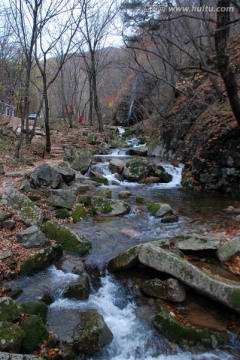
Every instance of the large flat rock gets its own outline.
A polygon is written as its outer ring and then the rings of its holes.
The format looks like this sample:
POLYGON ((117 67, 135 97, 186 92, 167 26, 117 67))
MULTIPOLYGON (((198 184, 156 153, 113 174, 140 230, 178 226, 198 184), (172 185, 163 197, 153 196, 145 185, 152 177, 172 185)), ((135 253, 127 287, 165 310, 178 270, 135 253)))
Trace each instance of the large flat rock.
POLYGON ((184 260, 179 256, 169 251, 149 243, 142 246, 139 253, 139 261, 143 264, 157 270, 171 275, 197 291, 239 312, 240 312, 240 284, 233 282, 232 283, 228 280, 224 281, 220 281, 217 276, 206 274, 188 261, 184 260))

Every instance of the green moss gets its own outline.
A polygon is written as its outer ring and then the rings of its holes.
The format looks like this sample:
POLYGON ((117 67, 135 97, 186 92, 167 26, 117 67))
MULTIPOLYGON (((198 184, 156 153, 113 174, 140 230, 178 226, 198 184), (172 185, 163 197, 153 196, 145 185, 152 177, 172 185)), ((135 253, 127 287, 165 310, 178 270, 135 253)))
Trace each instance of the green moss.
POLYGON ((159 209, 160 209, 161 205, 158 203, 147 203, 147 209, 154 217, 159 209))
POLYGON ((231 301, 235 308, 240 309, 240 290, 236 290, 232 293, 231 297, 231 301))
POLYGON ((48 266, 54 261, 58 260, 62 255, 62 247, 58 245, 55 245, 42 249, 38 252, 29 258, 22 264, 21 269, 22 273, 27 275, 31 275, 44 269, 48 266))
POLYGON ((72 215, 73 222, 75 223, 79 221, 88 214, 87 213, 87 212, 82 204, 77 204, 74 209, 72 215))
POLYGON ((91 243, 86 239, 84 237, 77 234, 65 226, 53 220, 50 220, 42 226, 42 230, 49 239, 52 239, 57 241, 65 250, 76 253, 80 255, 84 255, 85 254, 89 251, 91 247, 91 243))
POLYGON ((94 203, 95 207, 98 207, 100 209, 101 213, 106 214, 111 213, 111 212, 113 209, 109 200, 105 198, 101 197, 100 197, 96 199, 95 198, 94 203))
POLYGON ((21 305, 25 314, 32 315, 36 315, 40 316, 43 321, 45 322, 48 310, 48 306, 43 302, 39 301, 39 302, 30 301, 32 302, 26 302, 22 304, 21 305))
POLYGON ((86 205, 90 205, 92 201, 92 199, 91 195, 79 195, 78 198, 78 202, 83 204, 86 205))
POLYGON ((188 327, 181 323, 169 313, 164 310, 154 318, 153 322, 154 326, 172 340, 176 342, 181 345, 185 345, 192 346, 202 344, 214 348, 218 346, 227 342, 227 332, 219 332, 211 330, 212 329, 202 328, 188 327))
POLYGON ((20 327, 15 324, 5 321, 1 322, 0 323, 0 340, 1 338, 0 345, 0 351, 15 352, 19 352, 24 334, 20 327))
POLYGON ((140 250, 140 246, 138 245, 131 248, 125 252, 121 254, 120 254, 108 262, 108 270, 112 272, 114 272, 125 269, 129 268, 136 265, 138 262, 138 255, 140 250))
POLYGON ((30 315, 32 316, 27 317, 24 322, 23 325, 24 336, 22 344, 22 351, 29 354, 38 349, 41 344, 47 338, 48 334, 48 333, 42 320, 39 316, 34 315, 30 315))
POLYGON ((104 177, 99 176, 95 176, 94 175, 93 180, 100 184, 108 185, 109 183, 108 179, 104 177))
POLYGON ((58 218, 63 219, 69 218, 69 210, 65 208, 60 208, 62 209, 57 209, 56 214, 58 218))
POLYGON ((87 143, 91 145, 92 145, 96 144, 97 138, 95 134, 91 134, 89 135, 88 135, 87 139, 87 143))
POLYGON ((136 196, 136 202, 139 204, 144 204, 145 202, 145 200, 143 196, 136 196))

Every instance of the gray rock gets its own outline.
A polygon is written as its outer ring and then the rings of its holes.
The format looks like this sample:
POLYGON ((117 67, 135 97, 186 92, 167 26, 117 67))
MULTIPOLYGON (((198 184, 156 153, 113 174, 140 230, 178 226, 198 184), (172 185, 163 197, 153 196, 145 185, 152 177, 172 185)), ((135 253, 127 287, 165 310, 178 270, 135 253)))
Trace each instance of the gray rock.
POLYGON ((88 277, 86 274, 82 274, 79 279, 70 284, 64 293, 63 296, 67 298, 74 298, 78 300, 86 300, 89 298, 90 290, 89 278, 88 277))
POLYGON ((0 174, 3 174, 1 175, 5 174, 4 167, 2 163, 0 163, 0 174))
POLYGON ((110 188, 102 188, 97 192, 97 196, 98 196, 110 199, 112 198, 112 192, 110 188))
POLYGON ((79 171, 84 175, 88 170, 92 162, 92 156, 87 153, 80 153, 82 154, 78 154, 75 160, 72 162, 71 167, 75 170, 79 171))
POLYGON ((168 183, 168 182, 172 181, 172 175, 166 172, 166 170, 162 167, 164 166, 158 165, 157 165, 153 167, 153 170, 152 168, 154 174, 158 177, 160 182, 164 183, 168 183))
POLYGON ((122 253, 118 255, 109 261, 108 266, 108 270, 112 272, 115 272, 123 270, 129 268, 138 264, 139 263, 138 256, 140 249, 142 245, 137 245, 122 253))
POLYGON ((126 164, 123 160, 119 159, 115 159, 117 158, 113 159, 109 162, 109 169, 112 173, 116 173, 120 174, 122 173, 124 168, 126 165, 126 164))
POLYGON ((1 222, 12 217, 12 216, 13 215, 8 212, 4 210, 0 209, 0 222, 1 222))
POLYGON ((237 255, 240 251, 240 239, 239 237, 235 237, 228 242, 219 247, 218 251, 217 249, 217 254, 220 261, 223 262, 230 260, 233 256, 237 255))
POLYGON ((13 188, 8 188, 4 193, 4 198, 6 199, 7 203, 12 209, 16 211, 22 221, 27 225, 40 225, 43 221, 43 216, 42 212, 39 207, 34 204, 28 197, 18 191, 17 189, 13 188))
POLYGON ((87 192, 91 189, 91 186, 88 184, 76 183, 76 182, 72 184, 69 188, 69 191, 70 189, 72 193, 76 196, 80 194, 83 194, 87 192))
POLYGON ((130 191, 126 190, 123 190, 119 192, 118 195, 119 198, 122 199, 129 198, 127 197, 131 196, 132 193, 130 191))
POLYGON ((134 147, 130 149, 129 150, 129 155, 145 156, 146 156, 148 151, 148 147, 146 146, 137 146, 139 147, 134 147))
POLYGON ((30 275, 45 269, 47 267, 53 262, 58 260, 62 255, 63 251, 62 252, 62 248, 60 245, 56 244, 56 245, 46 247, 46 248, 42 249, 33 255, 28 258, 22 265, 21 267, 21 271, 23 274, 30 275))
POLYGON ((226 279, 226 282, 218 280, 205 273, 195 266, 187 261, 183 260, 181 257, 166 250, 160 248, 155 245, 149 243, 142 246, 139 253, 139 261, 143 264, 159 271, 164 272, 173 276, 197 291, 239 312, 240 312, 240 284, 234 282, 231 285, 226 279))
POLYGON ((75 178, 76 173, 75 172, 75 171, 66 164, 66 166, 58 166, 56 169, 56 170, 62 177, 63 181, 67 184, 71 183, 75 178))
POLYGON ((155 216, 158 217, 162 217, 167 214, 172 214, 173 211, 170 205, 168 204, 161 204, 160 208, 157 211, 155 216))
POLYGON ((21 346, 24 335, 23 331, 20 328, 20 327, 15 324, 5 321, 0 321, 0 351, 3 351, 16 352, 20 351, 21 346))
POLYGON ((175 302, 181 302, 185 301, 186 297, 186 292, 184 288, 178 280, 176 279, 171 278, 165 281, 161 281, 160 279, 156 278, 157 279, 146 280, 141 286, 141 290, 142 288, 143 292, 150 296, 160 298, 168 301, 175 302))
POLYGON ((74 204, 76 199, 75 195, 73 195, 71 190, 55 189, 57 190, 52 190, 52 195, 49 197, 47 201, 49 205, 55 207, 60 208, 64 208, 71 209, 74 204))
POLYGON ((82 352, 88 355, 93 355, 99 351, 105 346, 112 342, 113 336, 110 330, 106 324, 102 316, 95 310, 86 310, 88 311, 81 312, 79 318, 79 324, 74 331, 70 343, 76 351, 82 352))
POLYGON ((99 184, 101 184, 108 185, 109 183, 108 179, 103 175, 101 171, 97 170, 90 170, 89 175, 93 180, 99 184))
POLYGON ((54 189, 60 186, 60 185, 62 181, 62 177, 59 173, 59 172, 52 168, 47 164, 42 164, 35 169, 31 176, 33 184, 36 188, 38 188, 42 186, 48 186, 54 189))
POLYGON ((201 251, 202 250, 214 250, 218 249, 220 243, 220 239, 215 237, 209 237, 192 234, 193 235, 178 235, 173 238, 170 240, 178 249, 183 250, 201 251))
POLYGON ((2 227, 5 229, 9 230, 13 230, 15 228, 16 224, 16 222, 12 219, 6 219, 8 220, 4 220, 2 223, 2 227))
POLYGON ((23 311, 22 307, 13 300, 12 298, 8 297, 1 297, 0 300, 0 321, 15 321, 19 319, 21 314, 23 311))
POLYGON ((129 204, 120 200, 108 199, 101 197, 92 197, 92 205, 95 213, 100 216, 115 216, 122 215, 126 214, 130 212, 130 208, 129 204))
POLYGON ((152 215, 156 217, 160 217, 160 218, 166 215, 166 214, 171 215, 173 214, 173 210, 169 204, 159 203, 147 203, 147 209, 152 215))
POLYGON ((49 240, 37 226, 34 225, 16 234, 17 241, 21 243, 27 248, 36 247, 40 247, 45 246, 50 244, 50 242, 49 240))
POLYGON ((4 352, 0 352, 0 360, 44 360, 43 358, 38 356, 32 355, 26 355, 10 353, 4 352))

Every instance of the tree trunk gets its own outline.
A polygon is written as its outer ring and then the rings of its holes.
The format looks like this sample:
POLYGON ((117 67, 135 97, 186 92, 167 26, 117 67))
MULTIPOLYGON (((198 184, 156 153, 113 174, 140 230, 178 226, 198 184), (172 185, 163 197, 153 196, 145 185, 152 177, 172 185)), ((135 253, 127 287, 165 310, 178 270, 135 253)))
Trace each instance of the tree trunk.
POLYGON ((43 76, 43 95, 45 107, 45 128, 46 136, 45 151, 48 153, 52 152, 51 151, 51 138, 50 134, 49 117, 49 106, 47 90, 47 81, 46 76, 43 76))
POLYGON ((240 98, 238 94, 238 86, 234 71, 233 70, 230 65, 229 56, 227 50, 227 43, 229 35, 230 27, 230 11, 226 11, 226 8, 231 6, 231 0, 221 0, 216 3, 219 8, 225 8, 225 11, 221 11, 217 13, 217 28, 215 34, 215 43, 217 59, 217 63, 218 69, 221 75, 224 82, 229 101, 234 115, 239 126, 240 124, 240 98))
POLYGON ((93 90, 92 81, 92 77, 93 76, 89 75, 89 122, 90 126, 93 126, 93 90))
POLYGON ((102 132, 103 130, 103 125, 102 116, 99 104, 97 88, 97 75, 95 57, 95 53, 96 52, 92 51, 91 56, 91 62, 92 70, 91 68, 92 74, 92 83, 94 102, 94 108, 97 116, 99 131, 102 132))

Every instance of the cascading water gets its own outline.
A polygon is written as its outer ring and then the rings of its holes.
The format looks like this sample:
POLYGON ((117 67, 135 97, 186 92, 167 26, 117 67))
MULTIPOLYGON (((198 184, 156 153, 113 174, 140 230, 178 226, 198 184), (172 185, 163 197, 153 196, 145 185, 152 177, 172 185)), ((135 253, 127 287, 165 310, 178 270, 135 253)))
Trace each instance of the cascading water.
POLYGON ((134 115, 134 106, 136 98, 136 93, 138 77, 136 75, 135 77, 132 84, 131 95, 131 99, 128 113, 126 126, 129 127, 132 119, 134 115))

